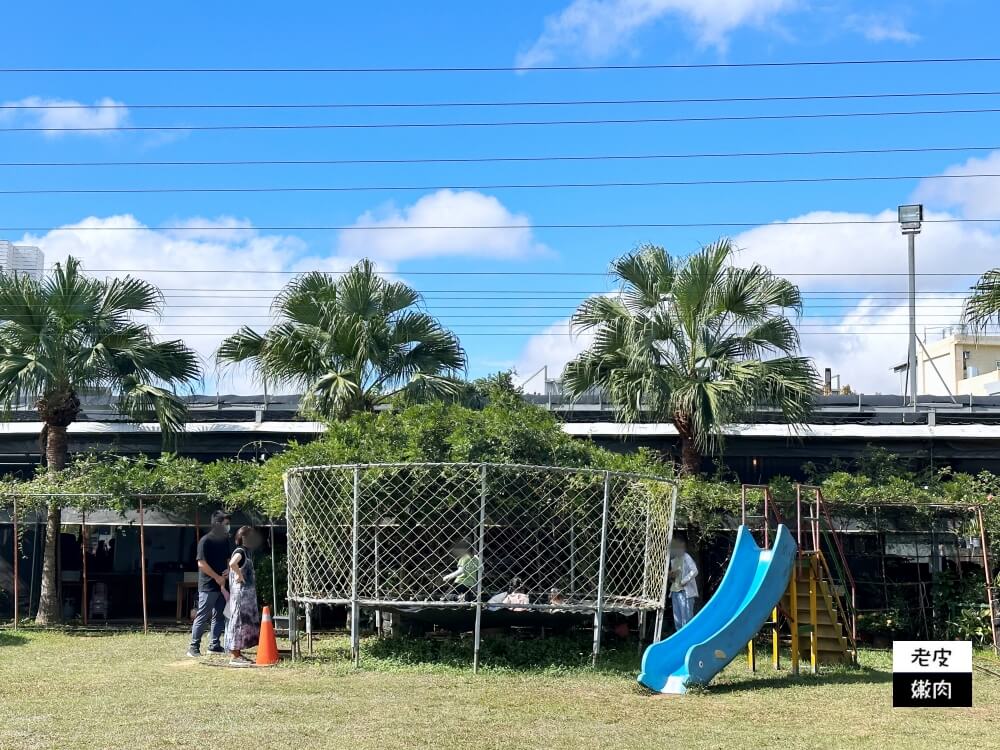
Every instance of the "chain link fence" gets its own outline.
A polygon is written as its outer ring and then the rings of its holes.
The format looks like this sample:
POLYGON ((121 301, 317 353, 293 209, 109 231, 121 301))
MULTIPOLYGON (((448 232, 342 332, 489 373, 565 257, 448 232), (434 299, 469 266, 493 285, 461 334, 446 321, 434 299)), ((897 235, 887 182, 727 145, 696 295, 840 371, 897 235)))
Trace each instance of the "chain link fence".
POLYGON ((286 476, 289 605, 337 604, 350 606, 355 659, 358 655, 358 608, 462 608, 475 611, 475 647, 477 655, 482 609, 594 613, 595 658, 600 646, 600 621, 605 612, 654 614, 657 638, 662 630, 666 577, 676 498, 675 484, 662 478, 598 470, 491 464, 387 464, 307 467, 290 470, 286 476))

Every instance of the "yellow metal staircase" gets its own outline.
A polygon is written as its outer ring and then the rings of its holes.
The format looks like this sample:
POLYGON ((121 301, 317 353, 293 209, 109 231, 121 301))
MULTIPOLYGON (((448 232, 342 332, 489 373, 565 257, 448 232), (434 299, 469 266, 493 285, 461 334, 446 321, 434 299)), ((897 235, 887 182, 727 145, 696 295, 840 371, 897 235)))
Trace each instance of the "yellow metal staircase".
POLYGON ((807 551, 801 553, 787 592, 781 603, 781 608, 788 618, 792 632, 793 672, 797 668, 799 660, 807 661, 814 672, 822 664, 853 664, 856 660, 856 651, 851 624, 844 605, 843 594, 831 575, 821 551, 807 551))
MULTIPOLYGON (((791 671, 797 674, 804 659, 814 674, 822 664, 857 664, 856 617, 855 600, 856 586, 835 526, 818 487, 796 485, 794 516, 796 538, 799 546, 798 558, 787 590, 766 628, 770 630, 773 668, 780 669, 780 646, 783 632, 791 632, 791 671)), ((765 549, 769 544, 771 524, 787 523, 768 486, 743 485, 741 503, 743 524, 755 519, 761 521, 765 549), (748 490, 762 490, 763 514, 759 516, 748 514, 748 490)), ((748 662, 751 669, 756 669, 755 643, 748 643, 748 662)))

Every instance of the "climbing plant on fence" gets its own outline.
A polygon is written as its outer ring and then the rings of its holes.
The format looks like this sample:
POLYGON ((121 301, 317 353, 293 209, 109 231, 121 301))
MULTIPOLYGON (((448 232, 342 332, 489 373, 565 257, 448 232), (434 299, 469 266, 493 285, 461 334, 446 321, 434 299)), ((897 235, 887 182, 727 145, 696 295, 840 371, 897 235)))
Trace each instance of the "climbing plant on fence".
MULTIPOLYGON (((78 455, 59 476, 40 474, 26 482, 10 479, 0 482, 0 492, 7 494, 80 493, 71 503, 86 511, 96 504, 121 510, 134 509, 136 495, 163 496, 148 505, 170 511, 184 511, 204 502, 189 493, 203 493, 211 502, 273 518, 284 514, 283 473, 293 467, 358 463, 426 462, 487 462, 606 469, 674 478, 673 466, 651 450, 635 450, 626 442, 608 445, 615 450, 564 434, 558 421, 548 412, 511 396, 496 398, 484 408, 474 409, 455 404, 432 403, 406 407, 394 412, 363 413, 329 425, 326 435, 310 443, 293 444, 263 463, 225 459, 206 464, 187 457, 137 458, 104 453, 78 455)), ((811 483, 819 485, 828 502, 861 508, 896 502, 913 505, 915 525, 933 504, 983 505, 984 519, 995 557, 1000 557, 1000 500, 988 501, 989 496, 1000 496, 1000 477, 986 471, 973 475, 944 470, 909 472, 892 454, 873 448, 854 464, 823 473, 810 466, 804 467, 811 483)), ((731 477, 681 477, 677 525, 697 531, 730 527, 740 510, 740 484, 731 477)), ((787 507, 794 502, 794 484, 779 476, 771 481, 772 496, 787 507)))

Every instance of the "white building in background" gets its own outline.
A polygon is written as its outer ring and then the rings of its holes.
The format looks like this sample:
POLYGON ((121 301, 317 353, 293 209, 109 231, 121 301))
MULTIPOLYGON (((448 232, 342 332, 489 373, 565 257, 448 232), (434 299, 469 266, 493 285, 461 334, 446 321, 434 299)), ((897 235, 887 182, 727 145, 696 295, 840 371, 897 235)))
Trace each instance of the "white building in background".
POLYGON ((952 394, 980 396, 1000 395, 1000 336, 990 335, 973 335, 957 327, 953 330, 946 330, 940 340, 926 342, 926 350, 918 348, 918 391, 923 394, 945 395, 949 390, 952 394))
POLYGON ((5 240, 0 240, 0 272, 24 274, 40 280, 44 272, 44 255, 38 247, 22 245, 17 245, 5 240))

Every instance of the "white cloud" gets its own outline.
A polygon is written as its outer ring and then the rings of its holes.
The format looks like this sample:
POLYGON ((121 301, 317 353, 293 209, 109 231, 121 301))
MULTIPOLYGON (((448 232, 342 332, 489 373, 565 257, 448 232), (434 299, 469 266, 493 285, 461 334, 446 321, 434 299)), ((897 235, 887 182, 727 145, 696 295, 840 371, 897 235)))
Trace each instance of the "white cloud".
POLYGON ((392 204, 379 210, 366 212, 355 222, 354 227, 401 227, 397 229, 359 229, 342 231, 338 240, 338 254, 351 257, 367 257, 389 261, 461 256, 488 259, 513 259, 532 258, 548 254, 550 250, 535 238, 527 215, 510 212, 496 197, 473 191, 442 190, 421 197, 414 203, 401 209, 392 204), (446 227, 450 226, 494 227, 481 229, 411 229, 411 227, 446 227), (510 226, 520 227, 516 229, 503 229, 510 226))
POLYGON ((762 24, 776 16, 797 6, 799 0, 574 0, 562 11, 546 18, 543 32, 531 46, 517 57, 517 66, 530 67, 552 63, 561 53, 574 52, 591 59, 605 58, 621 50, 639 30, 673 16, 685 22, 701 46, 724 48, 730 33, 741 26, 762 24))
MULTIPOLYGON (((92 105, 86 105, 74 100, 30 96, 20 100, 4 102, 3 106, 9 108, 0 110, 0 120, 26 127, 48 128, 42 133, 47 137, 60 137, 68 134, 58 131, 70 128, 117 128, 126 124, 129 117, 129 110, 123 103, 107 97, 98 100, 92 105), (24 109, 12 109, 8 107, 24 107, 24 109)), ((114 129, 113 130, 71 131, 73 135, 92 136, 106 136, 114 133, 114 129)))
MULTIPOLYGON (((570 319, 563 319, 552 324, 540 332, 529 337, 516 361, 515 368, 519 383, 537 373, 542 367, 548 366, 548 378, 559 378, 566 364, 593 343, 593 334, 589 332, 571 333, 570 319)), ((543 392, 543 383, 541 378, 535 377, 524 388, 529 392, 543 392)))
MULTIPOLYGON (((230 216, 210 217, 182 217, 166 222, 164 228, 146 226, 128 214, 102 217, 92 216, 39 236, 26 235, 22 242, 42 248, 48 266, 72 255, 82 261, 85 270, 99 277, 121 275, 124 268, 162 288, 167 301, 163 320, 149 320, 161 336, 184 339, 203 359, 208 392, 250 392, 260 390, 249 373, 233 370, 216 373, 213 356, 220 341, 244 323, 263 330, 269 323, 269 306, 275 291, 292 278, 292 273, 316 270, 344 271, 363 257, 372 257, 381 273, 397 275, 397 261, 459 255, 497 260, 540 256, 552 252, 534 238, 531 228, 511 230, 482 230, 344 231, 333 252, 312 251, 299 237, 261 233, 248 219, 230 216)), ((510 212, 495 198, 480 193, 443 191, 426 196, 401 210, 393 207, 362 215, 358 226, 529 225, 528 217, 510 212)))
MULTIPOLYGON (((914 194, 916 200, 954 208, 965 218, 994 218, 1000 216, 1000 178, 995 177, 975 178, 963 179, 948 179, 926 180, 921 182, 914 194)), ((994 151, 984 157, 973 157, 960 164, 945 170, 942 174, 949 175, 985 174, 992 175, 1000 175, 1000 151, 994 151)))
MULTIPOLYGON (((760 262, 780 274, 788 276, 806 291, 821 289, 851 290, 863 294, 870 290, 902 290, 906 288, 906 243, 896 223, 896 210, 886 210, 876 214, 816 211, 788 219, 791 225, 781 222, 749 230, 734 237, 734 242, 741 250, 739 263, 760 262), (795 225, 794 222, 846 222, 885 221, 885 224, 833 224, 795 225)), ((917 274, 948 273, 968 271, 977 273, 996 264, 1000 247, 1000 237, 985 226, 956 223, 925 223, 918 240, 917 274)), ((964 288, 970 280, 930 276, 918 282, 939 289, 946 283, 955 288, 964 288)), ((946 219, 955 217, 945 212, 926 211, 926 219, 946 219)))
POLYGON ((897 16, 891 16, 883 14, 874 14, 858 15, 850 15, 846 20, 846 25, 848 29, 861 35, 870 41, 877 42, 885 41, 912 44, 920 40, 921 36, 907 29, 902 19, 897 16))
POLYGON ((91 217, 40 236, 26 236, 23 242, 41 247, 48 266, 71 255, 82 261, 84 269, 99 277, 125 275, 117 269, 138 269, 135 274, 161 287, 167 300, 163 319, 147 319, 163 338, 182 338, 201 356, 208 391, 254 393, 260 389, 249 374, 236 370, 223 373, 216 384, 214 353, 220 341, 244 323, 260 328, 266 327, 271 294, 290 277, 282 274, 263 274, 250 272, 288 270, 306 249, 299 238, 277 235, 262 235, 242 221, 228 217, 182 221, 175 225, 241 227, 230 232, 172 232, 146 227, 130 214, 105 217, 91 217), (206 273, 175 273, 166 269, 178 271, 202 270, 206 273))

